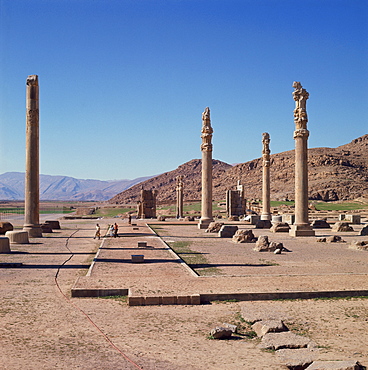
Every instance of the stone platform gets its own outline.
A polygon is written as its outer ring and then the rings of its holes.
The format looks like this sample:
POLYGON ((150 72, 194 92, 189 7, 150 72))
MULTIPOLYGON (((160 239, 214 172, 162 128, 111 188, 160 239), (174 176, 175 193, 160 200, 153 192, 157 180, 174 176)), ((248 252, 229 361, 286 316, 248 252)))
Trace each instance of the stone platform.
POLYGON ((196 223, 172 222, 151 222, 150 226, 162 236, 159 237, 142 221, 138 221, 137 227, 126 225, 119 228, 120 238, 105 238, 87 275, 78 278, 72 290, 72 296, 97 296, 110 295, 113 290, 124 294, 128 293, 128 302, 132 305, 183 304, 198 304, 216 300, 236 299, 241 300, 256 300, 342 296, 368 296, 367 280, 368 252, 349 249, 351 241, 365 239, 357 235, 362 225, 356 226, 354 232, 339 233, 346 243, 318 243, 317 238, 331 235, 331 230, 323 229, 316 230, 316 237, 300 238, 291 237, 286 233, 275 234, 263 229, 256 229, 251 225, 237 224, 239 228, 252 229, 256 236, 268 235, 270 241, 282 242, 289 251, 278 255, 268 252, 253 252, 254 243, 235 244, 229 238, 217 238, 217 234, 210 234, 198 229, 196 223), (194 266, 194 270, 188 267, 167 245, 177 241, 189 243, 188 247, 206 258, 206 262, 194 266), (133 263, 131 255, 144 255, 144 260, 140 263, 133 263), (144 241, 148 244, 145 248, 137 246, 144 241))

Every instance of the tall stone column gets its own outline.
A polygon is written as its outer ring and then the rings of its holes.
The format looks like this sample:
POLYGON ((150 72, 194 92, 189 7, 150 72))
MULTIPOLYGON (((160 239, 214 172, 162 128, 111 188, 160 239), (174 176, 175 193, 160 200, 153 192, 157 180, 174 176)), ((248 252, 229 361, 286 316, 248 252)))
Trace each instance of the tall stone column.
POLYGON ((211 126, 210 115, 210 110, 207 106, 202 114, 202 136, 201 134, 202 142, 201 146, 202 156, 202 187, 201 210, 201 218, 198 225, 198 229, 207 229, 209 224, 213 221, 212 212, 212 152, 213 148, 211 143, 213 130, 211 126))
MULTIPOLYGON (((271 219, 270 194, 270 148, 269 150, 270 137, 268 133, 263 133, 262 143, 263 145, 262 153, 263 163, 263 172, 262 195, 262 209, 261 220, 268 221, 272 220, 271 219)), ((271 225, 269 222, 269 228, 271 225)))
POLYGON ((294 121, 297 129, 294 131, 295 147, 295 223, 291 227, 288 235, 295 236, 314 236, 315 232, 310 225, 308 219, 308 155, 307 142, 309 135, 307 128, 308 119, 306 109, 306 102, 309 97, 309 93, 305 90, 299 82, 294 82, 293 85, 294 88, 293 97, 296 103, 294 111, 294 121))
POLYGON ((42 230, 39 223, 39 94, 38 75, 31 75, 27 77, 26 86, 26 162, 25 185, 25 217, 23 229, 28 232, 29 237, 42 237, 42 230))
POLYGON ((176 216, 179 220, 179 218, 183 218, 183 177, 184 176, 180 175, 176 177, 176 192, 177 196, 176 207, 176 216))

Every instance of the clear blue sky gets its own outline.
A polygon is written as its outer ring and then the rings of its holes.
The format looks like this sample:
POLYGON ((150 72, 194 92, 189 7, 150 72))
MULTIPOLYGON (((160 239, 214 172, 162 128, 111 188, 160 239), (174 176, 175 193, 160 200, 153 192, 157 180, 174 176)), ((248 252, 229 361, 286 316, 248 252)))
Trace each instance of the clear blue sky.
POLYGON ((270 132, 272 153, 294 149, 292 81, 300 81, 310 94, 307 106, 310 134, 309 147, 333 147, 342 145, 368 132, 368 2, 363 0, 158 0, 0 0, 0 64, 1 68, 0 101, 0 173, 25 170, 25 82, 28 75, 38 74, 40 86, 40 173, 98 179, 130 179, 171 171, 184 162, 200 157, 201 114, 206 106, 210 107, 213 130, 214 158, 233 164, 261 157, 262 132, 270 132))

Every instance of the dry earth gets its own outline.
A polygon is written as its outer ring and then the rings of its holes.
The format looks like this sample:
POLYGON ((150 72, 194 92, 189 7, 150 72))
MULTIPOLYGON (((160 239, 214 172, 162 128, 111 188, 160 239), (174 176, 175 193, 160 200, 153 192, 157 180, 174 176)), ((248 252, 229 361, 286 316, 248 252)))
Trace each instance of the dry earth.
MULTIPOLYGON (((121 238, 106 238, 90 276, 85 276, 96 252, 102 243, 93 239, 94 221, 62 221, 62 230, 34 239, 30 245, 13 245, 11 254, 0 256, 0 262, 22 262, 24 267, 0 269, 1 298, 0 309, 0 369, 7 369, 260 369, 282 369, 274 353, 262 351, 257 348, 259 340, 240 336, 231 340, 216 341, 208 338, 209 330, 224 322, 241 323, 240 316, 243 306, 256 311, 265 307, 285 313, 285 321, 294 332, 313 338, 320 348, 318 357, 322 360, 357 360, 368 366, 368 299, 361 298, 347 299, 241 302, 217 302, 196 306, 128 306, 124 298, 70 298, 70 292, 77 279, 80 286, 133 288, 137 294, 150 294, 179 292, 234 291, 288 290, 367 289, 368 252, 348 250, 348 243, 324 245, 315 242, 315 238, 290 238, 285 235, 272 235, 271 240, 282 240, 292 252, 278 256, 251 252, 251 245, 236 245, 204 233, 193 226, 160 225, 167 241, 190 240, 192 249, 204 254, 219 275, 206 277, 194 277, 164 248, 164 243, 141 223, 137 232, 119 219, 121 238), (129 263, 130 254, 137 253, 136 240, 147 240, 150 247, 144 250, 146 263, 138 265, 129 263), (276 265, 265 263, 279 258, 276 265)), ((358 239, 356 233, 344 234, 344 239, 358 239)), ((104 227, 116 219, 99 220, 104 227)))

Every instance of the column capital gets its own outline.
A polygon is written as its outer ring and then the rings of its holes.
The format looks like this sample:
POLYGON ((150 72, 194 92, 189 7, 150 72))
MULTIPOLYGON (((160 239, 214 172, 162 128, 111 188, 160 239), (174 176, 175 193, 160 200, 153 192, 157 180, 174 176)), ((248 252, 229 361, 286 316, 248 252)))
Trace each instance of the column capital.
POLYGON ((309 136, 309 131, 306 129, 298 129, 294 131, 294 139, 299 138, 303 138, 307 139, 309 136))

